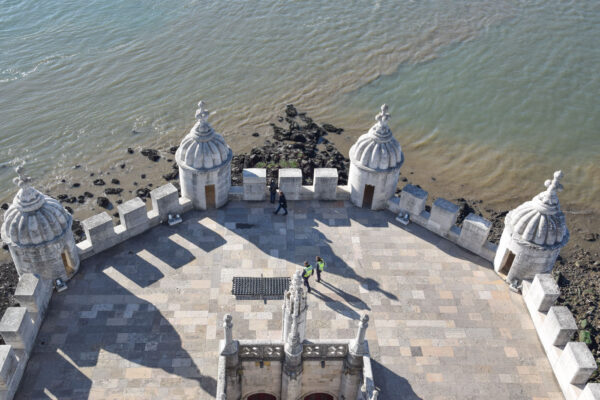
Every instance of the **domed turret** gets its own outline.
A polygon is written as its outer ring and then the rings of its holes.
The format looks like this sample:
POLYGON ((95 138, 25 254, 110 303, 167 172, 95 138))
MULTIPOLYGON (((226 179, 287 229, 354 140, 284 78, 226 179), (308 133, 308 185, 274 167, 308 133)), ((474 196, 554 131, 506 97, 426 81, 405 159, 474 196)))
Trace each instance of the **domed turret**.
POLYGON ((546 190, 508 213, 505 219, 505 226, 494 262, 495 270, 506 277, 509 282, 519 282, 524 279, 532 279, 537 273, 546 273, 551 271, 561 248, 568 242, 569 234, 565 221, 565 217, 560 208, 557 192, 563 189, 559 181, 563 175, 561 171, 556 171, 552 179, 545 182, 546 190))
POLYGON ((231 183, 230 166, 233 154, 231 149, 221 135, 217 134, 207 120, 209 113, 203 101, 198 103, 199 108, 196 112, 196 123, 188 135, 184 137, 176 153, 176 161, 179 167, 182 195, 190 199, 196 209, 203 209, 220 207, 226 203, 231 183))
MULTIPOLYGON (((47 279, 61 278, 66 280, 77 271, 79 264, 79 259, 71 229, 72 217, 56 200, 44 195, 29 185, 30 178, 21 176, 13 180, 20 188, 11 205, 4 214, 4 221, 0 230, 3 241, 8 245, 17 270, 20 275, 28 272, 35 273, 47 279)), ((21 173, 20 166, 16 172, 21 173)))
POLYGON ((349 177, 349 183, 351 187, 351 200, 355 205, 376 210, 385 208, 387 200, 394 194, 398 180, 400 168, 403 163, 404 159, 400 144, 394 137, 387 123, 389 119, 388 108, 385 104, 381 106, 381 111, 376 117, 377 123, 365 134, 360 137, 350 150, 350 157, 351 163, 349 177))

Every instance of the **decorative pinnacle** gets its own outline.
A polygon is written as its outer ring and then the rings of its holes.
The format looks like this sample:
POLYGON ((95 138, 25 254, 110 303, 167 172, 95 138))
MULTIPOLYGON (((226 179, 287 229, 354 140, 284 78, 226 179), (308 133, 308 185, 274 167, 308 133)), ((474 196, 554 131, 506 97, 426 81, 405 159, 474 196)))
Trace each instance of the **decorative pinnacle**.
POLYGON ((387 112, 388 110, 388 106, 384 103, 381 107, 381 111, 375 118, 381 126, 383 126, 387 127, 387 121, 389 120, 390 116, 391 115, 387 112))
POLYGON ((554 172, 552 180, 546 180, 544 184, 547 189, 546 191, 542 193, 540 197, 543 202, 548 203, 554 204, 558 201, 557 196, 557 192, 562 191, 563 189, 563 185, 561 185, 559 181, 563 177, 563 173, 559 170, 554 172))
POLYGON ((209 112, 205 107, 205 103, 201 100, 198 104, 198 108, 195 115, 195 118, 203 123, 207 123, 207 117, 209 116, 209 112))
POLYGON ((29 187, 29 183, 32 181, 31 177, 25 175, 23 171, 23 169, 24 163, 15 168, 15 172, 19 175, 13 179, 13 183, 22 189, 26 187, 29 187))
POLYGON ((223 319, 223 326, 225 333, 225 344, 226 346, 231 344, 233 340, 232 335, 232 329, 233 325, 232 321, 232 317, 230 314, 226 314, 223 319))
POLYGON ((288 344, 293 347, 295 347, 299 344, 300 340, 300 338, 297 321, 297 317, 295 314, 292 319, 292 324, 290 332, 287 339, 288 339, 288 344))
POLYGON ((301 288, 302 286, 302 276, 301 278, 302 273, 300 270, 296 270, 292 278, 291 285, 291 286, 295 288, 301 288))

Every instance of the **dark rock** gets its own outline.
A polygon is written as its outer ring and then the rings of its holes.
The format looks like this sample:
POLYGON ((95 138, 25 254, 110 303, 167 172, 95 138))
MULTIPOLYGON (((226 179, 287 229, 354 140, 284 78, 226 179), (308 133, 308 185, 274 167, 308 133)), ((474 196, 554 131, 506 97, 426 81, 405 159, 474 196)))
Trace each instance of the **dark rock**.
POLYGON ((116 178, 112 178, 111 181, 112 184, 116 184, 116 185, 120 184, 120 181, 116 178))
POLYGON ((105 197, 99 196, 98 198, 97 196, 96 202, 98 206, 108 209, 110 205, 110 201, 105 197))
POLYGON ((342 128, 338 128, 330 124, 325 123, 322 126, 325 131, 332 133, 340 134, 344 131, 343 130, 342 128))
POLYGON ((257 132, 255 132, 251 134, 253 135, 251 136, 255 137, 259 137, 259 133, 257 132))
POLYGON ((102 179, 100 178, 93 181, 93 183, 94 185, 99 186, 105 185, 105 181, 102 179))
POLYGON ((298 114, 297 110, 296 109, 292 104, 288 104, 287 106, 286 104, 286 108, 285 112, 288 117, 293 118, 297 116, 298 114))
POLYGON ((69 198, 69 195, 65 194, 59 194, 57 197, 58 200, 63 201, 69 198))
POLYGON ((121 199, 117 199, 116 202, 118 204, 122 204, 123 202, 123 200, 121 199))
POLYGON ((73 188, 77 188, 81 186, 81 184, 79 183, 73 183, 72 186, 73 188))
POLYGON ((123 169, 127 166, 125 165, 127 164, 123 163, 119 165, 121 169, 123 169))
POLYGON ((140 188, 136 190, 136 195, 139 197, 143 199, 146 199, 150 194, 150 190, 147 188, 140 188))
POLYGON ((65 209, 71 214, 75 213, 74 212, 72 208, 68 206, 65 206, 65 209))
POLYGON ((92 177, 96 174, 94 173, 90 173, 90 175, 88 176, 92 177))
POLYGON ((82 165, 78 164, 74 166, 73 165, 73 169, 78 169, 82 167, 80 166, 82 165))
POLYGON ((127 150, 128 153, 130 154, 134 154, 134 150, 132 148, 128 147, 127 150))
POLYGON ((171 154, 175 154, 179 146, 171 146, 169 149, 169 151, 171 154))
POLYGON ((85 234, 82 226, 80 221, 77 219, 73 219, 72 226, 71 228, 76 242, 79 242, 85 239, 85 234))
POLYGON ((5 210, 6 210, 10 207, 9 206, 7 203, 3 203, 0 207, 0 209, 5 210))
POLYGON ((83 204, 85 201, 85 196, 81 195, 77 197, 77 201, 78 203, 83 204))
POLYGON ((119 195, 124 190, 121 188, 106 188, 104 191, 105 194, 108 195, 119 195))
POLYGON ((175 171, 168 173, 164 175, 163 176, 164 179, 168 181, 175 180, 173 179, 178 179, 179 175, 179 173, 178 171, 175 171))
POLYGON ((146 174, 141 174, 141 178, 144 179, 146 178, 146 174))
POLYGON ((94 195, 91 193, 86 191, 86 192, 83 193, 84 196, 88 198, 92 198, 94 195))
POLYGON ((65 198, 65 202, 72 204, 76 202, 77 200, 77 198, 73 196, 66 199, 65 198))
POLYGON ((154 149, 143 149, 141 152, 141 154, 145 156, 152 161, 156 162, 159 161, 160 157, 160 155, 158 155, 158 151, 154 149))
POLYGON ((307 138, 302 134, 297 134, 292 137, 292 140, 296 142, 305 143, 307 142, 307 138))

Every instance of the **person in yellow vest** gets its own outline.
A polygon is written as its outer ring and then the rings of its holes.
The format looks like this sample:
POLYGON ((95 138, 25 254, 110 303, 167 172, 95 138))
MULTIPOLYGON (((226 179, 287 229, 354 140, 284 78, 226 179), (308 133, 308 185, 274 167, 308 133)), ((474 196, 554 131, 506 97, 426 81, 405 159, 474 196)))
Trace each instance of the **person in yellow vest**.
POLYGON ((316 266, 317 264, 316 270, 317 278, 317 282, 320 282, 321 278, 321 274, 324 270, 325 266, 325 264, 323 260, 320 256, 316 256, 316 266))
POLYGON ((304 264, 303 276, 304 284, 307 288, 307 292, 310 293, 311 289, 309 283, 309 279, 313 272, 313 266, 308 263, 308 261, 305 261, 304 264))

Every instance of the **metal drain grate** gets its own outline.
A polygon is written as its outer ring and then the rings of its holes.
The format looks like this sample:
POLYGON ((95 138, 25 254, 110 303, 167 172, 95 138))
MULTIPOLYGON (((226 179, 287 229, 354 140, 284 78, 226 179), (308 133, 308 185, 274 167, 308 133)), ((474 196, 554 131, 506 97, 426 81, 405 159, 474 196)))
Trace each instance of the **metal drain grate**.
POLYGON ((271 277, 267 278, 263 277, 258 278, 254 277, 233 277, 232 286, 232 294, 238 299, 282 299, 285 292, 289 289, 290 277, 271 277))

